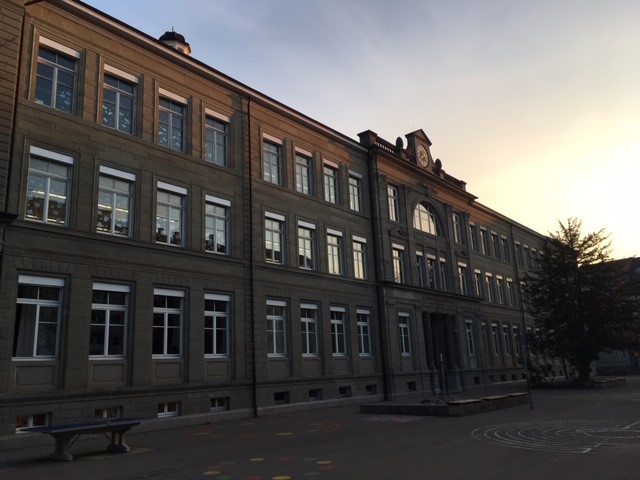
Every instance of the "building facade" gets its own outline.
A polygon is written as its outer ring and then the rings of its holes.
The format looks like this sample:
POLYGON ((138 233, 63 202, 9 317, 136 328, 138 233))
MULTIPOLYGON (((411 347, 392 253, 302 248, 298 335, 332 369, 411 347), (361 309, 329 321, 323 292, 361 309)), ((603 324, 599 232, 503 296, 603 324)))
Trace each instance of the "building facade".
POLYGON ((170 31, 160 41, 78 1, 27 2, 12 0, 0 4, 2 40, 0 109, 0 186, 0 434, 12 433, 29 426, 106 416, 169 417, 253 416, 282 408, 305 408, 402 396, 443 394, 482 384, 525 379, 524 335, 530 323, 520 302, 519 279, 534 266, 543 236, 477 202, 464 182, 448 174, 431 153, 431 142, 421 129, 391 143, 366 130, 356 141, 194 59, 184 38, 170 31))

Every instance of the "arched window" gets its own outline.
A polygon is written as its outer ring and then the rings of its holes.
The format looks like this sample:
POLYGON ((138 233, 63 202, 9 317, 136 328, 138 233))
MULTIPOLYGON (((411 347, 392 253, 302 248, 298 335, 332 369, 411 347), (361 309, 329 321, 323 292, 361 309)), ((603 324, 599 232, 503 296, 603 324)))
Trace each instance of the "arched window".
POLYGON ((423 232, 438 236, 441 236, 441 232, 435 211, 432 206, 426 206, 422 204, 418 204, 414 211, 414 219, 413 223, 415 228, 423 232))

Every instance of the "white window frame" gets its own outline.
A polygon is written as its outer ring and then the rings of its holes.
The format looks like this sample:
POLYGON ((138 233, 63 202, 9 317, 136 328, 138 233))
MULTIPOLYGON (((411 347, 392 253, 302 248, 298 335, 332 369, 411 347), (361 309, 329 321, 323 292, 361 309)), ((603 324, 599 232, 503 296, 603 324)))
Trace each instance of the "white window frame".
POLYGON ((317 304, 305 303, 300 303, 300 313, 302 345, 302 355, 305 357, 319 357, 319 335, 318 328, 319 324, 318 317, 318 313, 319 309, 317 304), (303 312, 313 312, 313 316, 307 316, 303 315, 303 312))
POLYGON ((401 311, 398 315, 398 326, 399 330, 400 350, 401 356, 407 357, 412 355, 411 341, 410 320, 410 314, 401 311))
POLYGON ((231 201, 210 195, 205 195, 205 230, 204 247, 206 252, 221 255, 229 255, 229 224, 231 201))
POLYGON ((137 77, 105 63, 103 69, 103 83, 101 119, 101 125, 130 135, 136 135, 136 111, 138 79, 137 77), (106 99, 105 94, 107 91, 111 92, 116 96, 113 102, 114 108, 115 125, 112 126, 105 122, 104 112, 106 99), (130 129, 122 128, 120 120, 123 109, 122 104, 123 97, 131 100, 131 110, 130 129), (120 85, 116 86, 107 83, 106 79, 108 76, 131 87, 131 92, 124 90, 120 85))
POLYGON ((406 280, 405 275, 405 247, 401 245, 397 244, 392 244, 392 259, 393 279, 395 283, 403 284, 406 280))
POLYGON ((357 321, 359 357, 372 357, 371 332, 371 311, 367 309, 356 309, 357 321))
POLYGON ((161 288, 154 288, 154 304, 153 311, 154 321, 152 326, 154 333, 158 329, 162 329, 163 339, 162 353, 152 353, 152 358, 182 358, 183 344, 184 315, 185 303, 185 292, 181 290, 177 290, 161 288), (176 327, 170 324, 170 320, 169 315, 178 315, 179 323, 177 328, 178 332, 178 353, 169 353, 169 335, 176 327), (180 298, 180 308, 164 307, 155 307, 155 296, 180 298), (162 326, 155 324, 155 315, 162 315, 163 319, 162 326))
POLYGON ((367 241, 365 238, 353 235, 352 238, 352 244, 354 275, 355 279, 363 280, 367 278, 366 251, 367 245, 367 241))
POLYGON ((176 401, 171 402, 163 402, 158 404, 158 412, 157 414, 158 418, 174 417, 179 415, 180 402, 176 401))
POLYGON ((228 166, 228 146, 230 118, 205 107, 204 131, 204 146, 203 153, 205 161, 220 166, 224 167, 228 166), (220 147, 223 153, 218 152, 220 147))
POLYGON ((469 294, 468 288, 467 269, 467 264, 463 262, 458 262, 458 280, 459 284, 460 294, 465 295, 469 294))
POLYGON ((465 320, 465 331, 466 335, 467 347, 468 354, 473 358, 476 354, 476 350, 474 332, 474 322, 471 320, 465 320))
POLYGON ((312 195, 312 166, 313 162, 311 153, 301 149, 297 148, 295 149, 296 173, 296 192, 307 195, 312 195))
POLYGON ((267 312, 266 316, 267 324, 267 353, 268 357, 287 357, 287 315, 288 305, 287 301, 271 300, 266 301, 267 312), (282 309, 280 314, 269 314, 269 307, 277 307, 282 309), (281 343, 282 349, 278 348, 278 343, 281 343), (271 334, 271 342, 268 341, 271 334))
POLYGON ((205 358, 227 358, 230 356, 231 300, 231 296, 222 294, 204 293, 205 304, 204 315, 204 337, 205 343, 204 348, 205 354, 205 358), (216 309, 215 303, 213 310, 207 310, 207 301, 218 302, 224 304, 224 310, 216 309), (223 336, 223 352, 218 350, 220 336, 223 336), (210 331, 211 345, 207 345, 207 331, 210 331), (208 325, 208 319, 210 319, 210 325, 208 325))
POLYGON ((315 237, 316 226, 308 222, 298 221, 297 242, 298 240, 298 268, 309 270, 316 270, 315 237))
POLYGON ((30 146, 30 151, 28 181, 28 191, 25 203, 25 220, 63 227, 68 226, 71 209, 72 187, 74 161, 73 157, 34 146, 30 146), (38 203, 33 198, 30 192, 37 187, 31 181, 36 178, 42 178, 44 182, 44 190, 39 192, 42 196, 42 213, 41 218, 33 213, 29 215, 30 200, 33 207, 37 209, 38 203), (50 218, 52 199, 59 197, 65 202, 62 220, 57 216, 50 218), (64 196, 55 192, 54 181, 64 185, 65 189, 64 196), (33 160, 47 163, 47 171, 36 169, 33 160), (57 166, 66 169, 66 176, 50 171, 57 166))
POLYGON ((156 243, 164 244, 176 247, 184 247, 185 243, 185 235, 187 192, 186 188, 180 187, 160 181, 158 180, 156 194, 156 243), (167 209, 166 217, 159 217, 160 206, 167 209), (173 216, 175 210, 179 211, 179 221, 175 220, 173 216), (160 200, 160 192, 168 196, 168 200, 160 200), (179 205, 170 200, 180 198, 179 205), (175 223, 179 222, 178 228, 175 230, 175 223))
POLYGON ((285 265, 285 247, 284 243, 285 235, 285 217, 281 215, 265 212, 264 244, 265 252, 265 262, 272 264, 285 265), (280 252, 280 259, 277 258, 277 252, 280 252), (270 251, 270 255, 266 254, 270 251))
MULTIPOLYGON (((12 353, 12 359, 17 360, 29 359, 38 360, 47 360, 57 358, 60 338, 60 329, 62 317, 64 286, 65 288, 65 283, 64 279, 29 275, 19 275, 18 280, 18 286, 23 285, 29 285, 37 287, 51 287, 59 289, 57 300, 52 300, 17 297, 16 303, 24 306, 28 305, 35 306, 35 318, 33 318, 33 329, 27 323, 27 340, 32 337, 28 343, 30 355, 17 356, 15 349, 12 353), (41 318, 41 308, 57 308, 55 323, 55 336, 52 354, 40 354, 38 350, 39 346, 39 337, 41 330, 52 323, 41 318)), ((16 318, 14 318, 14 345, 17 345, 19 337, 22 337, 20 330, 17 329, 18 321, 17 317, 18 312, 16 307, 16 318)))
POLYGON ((335 357, 343 357, 347 355, 347 340, 346 317, 346 309, 343 307, 330 306, 330 313, 331 334, 332 342, 332 355, 335 357))
POLYGON ((157 127, 158 145, 180 152, 186 152, 187 144, 187 136, 186 134, 188 122, 188 99, 159 87, 158 94, 158 120, 157 127), (173 134, 174 130, 180 131, 180 143, 174 142, 174 138, 173 134), (163 142, 161 135, 162 125, 166 125, 166 142, 163 142), (180 112, 174 110, 174 107, 180 107, 180 112), (168 105, 162 103, 167 101, 168 105))
POLYGON ((38 52, 36 70, 36 89, 34 93, 34 101, 39 104, 70 114, 74 114, 77 102, 78 76, 78 62, 81 56, 79 51, 68 47, 60 43, 42 36, 39 36, 38 52), (61 108, 57 102, 61 87, 60 74, 66 74, 72 77, 71 86, 67 85, 70 89, 70 95, 71 99, 69 109, 61 108), (51 82, 50 91, 50 104, 45 103, 42 99, 37 99, 39 78, 43 78, 51 82), (57 61, 53 61, 40 56, 40 50, 44 50, 51 53, 64 57, 73 62, 74 67, 72 71, 57 61), (41 76, 38 72, 40 64, 46 66, 52 69, 52 78, 41 76))
POLYGON ((343 275, 343 234, 339 231, 331 229, 327 229, 327 270, 329 274, 338 275, 343 275))
POLYGON ((339 194, 339 167, 337 164, 326 161, 323 162, 323 174, 324 196, 324 201, 334 204, 338 204, 339 194))
POLYGON ((121 171, 101 164, 99 168, 98 209, 96 227, 97 233, 128 238, 132 237, 134 190, 136 179, 136 175, 131 173, 121 171), (110 211, 108 230, 97 228, 102 224, 98 221, 105 216, 100 214, 101 196, 102 194, 109 196, 109 204, 102 203, 111 210, 104 208, 103 211, 110 211), (125 212, 122 206, 121 198, 127 199, 127 207, 126 211, 127 216, 126 229, 126 233, 118 233, 118 225, 117 221, 119 217, 118 212, 125 212), (128 185, 128 192, 117 188, 117 183, 112 187, 101 184, 103 178, 108 179, 112 179, 116 182, 121 182, 128 185))
POLYGON ((387 185, 388 209, 389 220, 395 222, 400 222, 399 215, 400 215, 399 208, 399 190, 397 186, 391 185, 387 185))
POLYGON ((362 175, 353 171, 349 171, 349 206, 352 211, 358 212, 362 212, 362 175))
POLYGON ((95 359, 125 358, 127 351, 129 320, 128 316, 129 304, 129 300, 131 289, 129 285, 116 284, 100 282, 94 282, 92 292, 99 291, 103 291, 111 293, 125 293, 124 304, 116 304, 109 302, 105 304, 96 303, 92 301, 92 312, 91 331, 96 326, 102 325, 104 330, 103 339, 102 354, 92 354, 90 349, 89 358, 95 359), (122 353, 115 354, 110 352, 110 346, 112 337, 111 324, 112 312, 123 314, 122 335, 122 353), (105 315, 104 324, 93 324, 93 311, 104 311, 105 315))
POLYGON ((284 185, 284 175, 283 166, 284 162, 283 157, 283 143, 281 139, 265 134, 263 134, 263 143, 262 147, 263 161, 263 179, 268 182, 277 185, 284 185))

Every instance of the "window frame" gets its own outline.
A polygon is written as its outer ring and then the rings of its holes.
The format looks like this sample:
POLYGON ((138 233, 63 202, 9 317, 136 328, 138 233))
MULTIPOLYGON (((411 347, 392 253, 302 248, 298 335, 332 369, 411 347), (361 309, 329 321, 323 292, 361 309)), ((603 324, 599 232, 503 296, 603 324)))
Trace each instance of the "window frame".
POLYGON ((13 324, 13 337, 12 360, 18 360, 30 359, 37 360, 50 360, 58 357, 65 288, 65 280, 61 278, 19 274, 18 279, 18 291, 16 297, 16 311, 13 324), (43 309, 55 309, 55 323, 53 339, 53 344, 46 347, 54 353, 40 354, 40 334, 46 334, 51 336, 51 331, 43 330, 54 322, 48 321, 46 315, 41 315, 43 309), (34 319, 25 318, 29 322, 25 324, 27 330, 25 338, 21 331, 25 317, 19 317, 21 310, 18 305, 35 306, 34 319), (37 298, 25 297, 20 297, 20 289, 23 285, 37 288, 37 298), (58 299, 41 299, 41 288, 57 289, 58 299), (19 343, 23 343, 28 340, 30 355, 18 355, 19 343), (25 340, 20 342, 21 337, 25 340))
POLYGON ((136 134, 137 110, 137 104, 138 78, 119 69, 108 64, 104 64, 103 69, 101 125, 119 132, 135 136, 136 134), (130 99, 131 104, 130 129, 122 128, 121 121, 121 113, 127 109, 122 106, 122 98, 130 99), (113 104, 113 110, 114 124, 113 126, 105 122, 105 113, 107 100, 105 92, 111 92, 115 97, 113 104), (117 85, 113 85, 106 81, 108 76, 117 82, 117 85), (127 92, 121 85, 121 83, 131 87, 131 92, 127 92))
POLYGON ((347 337, 346 314, 346 307, 330 306, 330 330, 332 342, 332 355, 335 357, 343 357, 347 356, 347 337))
POLYGON ((129 322, 129 301, 131 290, 130 285, 115 284, 100 282, 93 282, 92 296, 98 291, 113 293, 120 293, 124 294, 124 303, 120 304, 116 304, 109 301, 106 304, 95 302, 92 297, 92 313, 90 329, 90 339, 93 338, 94 325, 97 328, 102 324, 94 323, 93 311, 106 311, 105 316, 102 351, 104 353, 91 353, 91 339, 90 341, 89 358, 95 360, 104 359, 123 358, 127 357, 128 334, 129 322), (111 317, 113 312, 119 312, 123 314, 122 329, 122 353, 111 353, 112 327, 111 317))
POLYGON ((285 265, 285 217, 281 215, 269 212, 265 212, 264 219, 264 234, 265 262, 270 264, 279 265, 285 265), (280 252, 280 259, 277 255, 276 252, 280 252), (279 250, 275 248, 279 245, 279 250), (271 251, 271 255, 266 254, 271 251), (278 229, 273 227, 277 225, 278 229), (271 244, 271 248, 267 247, 271 244))
POLYGON ((439 237, 442 237, 442 231, 437 213, 432 205, 428 204, 418 203, 414 209, 413 222, 413 227, 420 232, 439 237))
POLYGON ((188 127, 189 110, 188 107, 189 103, 188 98, 178 95, 161 88, 158 89, 157 123, 157 141, 158 145, 183 153, 187 153, 188 137, 187 133, 188 127), (162 125, 166 125, 166 141, 162 140, 162 125), (179 132, 179 143, 174 141, 175 132, 179 132))
POLYGON ((287 319, 288 305, 286 301, 272 300, 268 299, 266 302, 266 314, 267 326, 266 330, 267 350, 267 356, 274 358, 283 358, 287 356, 288 349, 287 346, 287 319), (276 309, 280 309, 281 314, 269 313, 271 311, 276 312, 276 309), (281 349, 277 348, 281 345, 281 349))
POLYGON ((205 358, 229 358, 231 354, 230 350, 231 344, 230 340, 231 332, 231 296, 223 294, 204 293, 204 330, 203 334, 204 344, 204 354, 205 358), (207 308, 207 302, 214 302, 213 311, 207 308), (224 305, 224 310, 220 310, 216 309, 219 303, 224 305), (222 320, 223 324, 221 328, 219 321, 222 320), (218 341, 221 335, 223 337, 222 341, 218 341), (208 319, 212 320, 208 326, 208 319), (222 351, 218 348, 223 345, 222 351))
POLYGON ((222 167, 229 167, 229 148, 230 126, 230 118, 205 107, 205 115, 203 124, 204 128, 203 143, 203 159, 208 163, 222 167), (222 153, 220 155, 220 149, 222 149, 222 153))
POLYGON ((328 228, 326 233, 327 245, 327 273, 334 275, 343 275, 343 236, 342 232, 328 228))
POLYGON ((175 247, 180 247, 184 248, 186 245, 186 225, 187 221, 186 217, 187 207, 188 192, 186 188, 181 187, 160 181, 158 180, 156 188, 156 213, 155 217, 156 225, 156 244, 163 244, 175 247), (179 219, 179 229, 175 230, 170 227, 177 222, 172 215, 175 209, 180 212, 179 219), (160 206, 167 209, 166 217, 160 217, 160 206), (171 203, 171 198, 180 198, 180 205, 171 203), (168 195, 168 200, 160 200, 160 193, 168 195), (169 231, 166 235, 165 232, 168 227, 169 231), (164 224, 160 223, 164 220, 164 224))
POLYGON ((298 221, 297 230, 298 254, 298 268, 309 270, 316 270, 317 265, 315 252, 316 250, 316 242, 315 238, 316 234, 316 225, 306 222, 298 221), (307 236, 303 235, 304 232, 307 236))
POLYGON ((263 180, 269 183, 282 186, 284 185, 284 156, 283 141, 275 137, 265 134, 263 134, 262 142, 263 172, 263 180))
POLYGON ((300 303, 301 338, 302 356, 305 357, 319 357, 319 308, 317 304, 305 303, 300 303), (312 316, 308 316, 310 312, 314 312, 312 316))
POLYGON ((340 191, 339 178, 340 172, 339 165, 325 160, 323 163, 323 183, 324 201, 335 205, 339 205, 340 191))
POLYGON ((356 312, 357 317, 356 324, 357 322, 358 348, 359 357, 372 357, 371 330, 371 311, 367 309, 357 309, 356 312))
POLYGON ((388 212, 389 220, 393 222, 400 222, 399 197, 399 189, 397 186, 388 184, 387 187, 387 200, 388 212))
POLYGON ((153 317, 152 327, 154 335, 152 337, 152 358, 181 358, 183 355, 185 305, 186 303, 185 299, 186 295, 183 290, 179 290, 160 288, 154 288, 154 296, 153 317), (166 307, 156 307, 156 297, 170 298, 179 298, 180 308, 166 307), (170 353, 169 350, 170 333, 175 333, 174 329, 178 329, 178 349, 177 353, 170 353), (155 334, 158 330, 162 330, 162 353, 158 353, 155 334), (169 315, 178 315, 178 327, 170 325, 170 320, 169 315), (163 326, 156 325, 156 315, 163 315, 163 326))
POLYGON ((38 223, 63 227, 68 227, 70 223, 71 203, 73 192, 74 157, 31 145, 29 152, 29 162, 27 178, 27 195, 25 200, 24 215, 25 220, 38 223), (51 221, 50 214, 52 210, 51 201, 51 196, 64 198, 64 208, 52 209, 63 211, 61 221, 59 221, 60 215, 55 216, 55 221, 51 221), (34 203, 32 211, 37 211, 39 205, 31 192, 36 190, 38 186, 42 188, 41 208, 42 214, 40 219, 36 213, 29 216, 30 201, 34 203), (55 181, 64 186, 64 196, 56 192, 52 185, 55 181), (37 169, 37 162, 45 162, 47 170, 37 169), (66 177, 52 169, 65 168, 66 177), (38 185, 35 181, 42 178, 44 186, 38 185))
MULTIPOLYGON (((136 175, 109 167, 100 164, 99 170, 98 183, 97 215, 96 220, 96 232, 100 234, 124 238, 132 238, 133 214, 135 194, 136 175), (110 207, 109 229, 100 230, 100 219, 108 214, 102 213, 100 208, 102 194, 110 196, 110 205, 104 205, 110 207), (126 233, 117 233, 118 223, 118 211, 124 211, 120 200, 124 198, 127 199, 127 219, 126 226, 121 228, 126 228, 126 233), (116 182, 126 183, 129 188, 128 193, 116 188, 116 182), (114 187, 102 185, 102 178, 114 180, 114 187)), ((107 208, 102 210, 107 213, 107 208)))
POLYGON ((33 99, 35 103, 66 113, 73 115, 76 113, 77 105, 79 63, 81 56, 80 52, 42 36, 39 36, 36 63, 33 99), (59 96, 64 86, 71 92, 67 95, 70 97, 68 109, 59 107, 59 96), (70 84, 65 85, 61 83, 60 76, 64 74, 68 75, 72 78, 70 84), (52 75, 49 79, 40 70, 41 66, 50 68, 52 75), (39 97, 39 92, 46 90, 50 96, 49 102, 46 102, 44 98, 39 97), (66 67, 60 61, 60 57, 73 63, 73 69, 66 67), (54 60, 48 59, 41 54, 43 50, 55 56, 54 60), (47 88, 42 88, 41 79, 52 84, 47 88))
POLYGON ((400 346, 400 352, 402 357, 408 357, 412 355, 411 341, 410 318, 410 313, 400 312, 398 314, 398 323, 400 346))
POLYGON ((474 328, 474 322, 471 320, 465 320, 465 330, 467 345, 467 351, 470 357, 475 357, 477 352, 476 351, 474 328))
POLYGON ((354 278, 361 280, 366 280, 368 276, 366 261, 366 255, 367 241, 365 238, 353 235, 352 238, 352 252, 353 258, 354 278))
POLYGON ((204 251, 210 253, 220 255, 230 255, 230 227, 229 229, 231 203, 229 200, 206 194, 205 197, 204 220, 204 251), (222 241, 220 241, 220 223, 223 227, 222 232, 222 241), (225 249, 220 252, 220 245, 225 249), (214 207, 211 212, 209 207, 214 207))
POLYGON ((363 207, 362 197, 363 193, 362 189, 363 185, 363 177, 358 173, 349 170, 348 186, 349 194, 349 207, 351 211, 358 212, 363 212, 362 206, 363 207))
POLYGON ((392 266, 393 280, 395 283, 402 284, 406 283, 406 257, 405 246, 397 244, 392 244, 392 266))
POLYGON ((312 153, 298 148, 295 148, 295 164, 296 186, 296 192, 309 196, 313 195, 313 157, 312 153))

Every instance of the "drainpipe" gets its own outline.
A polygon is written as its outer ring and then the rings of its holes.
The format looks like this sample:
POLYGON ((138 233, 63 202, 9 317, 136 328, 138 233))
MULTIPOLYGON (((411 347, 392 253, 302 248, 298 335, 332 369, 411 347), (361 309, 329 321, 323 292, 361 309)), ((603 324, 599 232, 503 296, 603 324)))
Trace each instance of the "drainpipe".
POLYGON ((249 312, 251 316, 252 352, 252 404, 254 418, 258 418, 257 383, 257 366, 256 343, 256 316, 254 300, 255 283, 254 276, 254 263, 253 248, 254 244, 253 219, 254 214, 253 209, 253 170, 251 116, 251 103, 252 99, 249 95, 247 109, 248 148, 249 162, 249 201, 248 203, 250 224, 249 233, 249 243, 250 247, 249 258, 250 279, 249 312))

